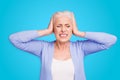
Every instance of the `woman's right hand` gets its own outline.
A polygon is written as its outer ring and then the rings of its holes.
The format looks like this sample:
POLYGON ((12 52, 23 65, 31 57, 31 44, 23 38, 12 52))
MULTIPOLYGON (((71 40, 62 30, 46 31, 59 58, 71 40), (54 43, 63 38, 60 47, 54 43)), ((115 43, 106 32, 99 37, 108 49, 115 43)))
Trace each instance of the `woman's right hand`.
POLYGON ((53 17, 52 17, 49 23, 47 30, 48 30, 48 34, 52 34, 53 32, 53 17))
POLYGON ((39 37, 40 36, 45 36, 53 33, 53 16, 50 21, 47 29, 43 30, 38 30, 39 37))

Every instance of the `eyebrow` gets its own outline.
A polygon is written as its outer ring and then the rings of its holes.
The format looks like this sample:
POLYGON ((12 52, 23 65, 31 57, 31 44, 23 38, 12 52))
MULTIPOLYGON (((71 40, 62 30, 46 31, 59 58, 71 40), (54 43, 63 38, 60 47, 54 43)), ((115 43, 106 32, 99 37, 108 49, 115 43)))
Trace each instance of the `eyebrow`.
MULTIPOLYGON (((61 25, 63 24, 59 24, 57 25, 61 25)), ((68 25, 70 24, 66 24, 64 25, 68 25)))
POLYGON ((70 24, 66 24, 64 25, 68 25, 70 24))

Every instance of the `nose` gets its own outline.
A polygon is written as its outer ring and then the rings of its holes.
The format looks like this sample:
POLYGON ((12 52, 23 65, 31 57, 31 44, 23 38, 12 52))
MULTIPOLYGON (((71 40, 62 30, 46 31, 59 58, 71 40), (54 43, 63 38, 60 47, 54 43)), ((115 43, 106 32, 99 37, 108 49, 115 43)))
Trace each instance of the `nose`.
POLYGON ((62 32, 66 31, 66 28, 63 26, 61 30, 62 32))

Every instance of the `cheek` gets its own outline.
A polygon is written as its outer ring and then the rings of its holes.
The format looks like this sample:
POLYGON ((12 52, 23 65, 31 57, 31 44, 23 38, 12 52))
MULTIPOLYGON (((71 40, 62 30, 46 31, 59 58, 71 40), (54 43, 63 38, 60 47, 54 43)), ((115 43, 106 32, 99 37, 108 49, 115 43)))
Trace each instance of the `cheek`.
POLYGON ((61 31, 59 29, 55 28, 53 30, 55 34, 57 34, 61 31))
POLYGON ((68 29, 69 36, 73 35, 72 34, 72 28, 68 29))
POLYGON ((68 28, 67 30, 68 32, 72 32, 72 28, 68 28))

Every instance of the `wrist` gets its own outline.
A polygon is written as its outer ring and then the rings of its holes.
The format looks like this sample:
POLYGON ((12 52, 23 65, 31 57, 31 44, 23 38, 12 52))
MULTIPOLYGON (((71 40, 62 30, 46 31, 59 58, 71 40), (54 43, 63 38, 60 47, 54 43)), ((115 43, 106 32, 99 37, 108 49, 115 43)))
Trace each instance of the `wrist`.
POLYGON ((46 33, 47 35, 52 34, 53 31, 50 29, 46 29, 46 33))
POLYGON ((87 33, 83 32, 77 31, 77 34, 76 35, 80 37, 85 37, 85 34, 87 33))
POLYGON ((45 30, 38 30, 39 37, 40 36, 45 36, 49 34, 50 33, 48 29, 43 29, 45 30))

